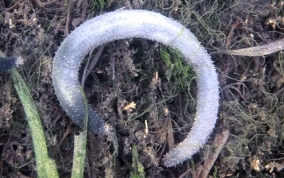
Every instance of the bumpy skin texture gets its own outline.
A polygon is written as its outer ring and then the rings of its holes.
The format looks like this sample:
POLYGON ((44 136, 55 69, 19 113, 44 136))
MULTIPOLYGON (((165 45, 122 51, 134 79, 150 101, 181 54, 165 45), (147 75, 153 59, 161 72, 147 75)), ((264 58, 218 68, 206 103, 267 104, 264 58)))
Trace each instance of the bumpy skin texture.
POLYGON ((0 74, 7 70, 11 69, 12 68, 17 67, 17 57, 0 57, 0 74))
MULTIPOLYGON (((73 121, 82 127, 85 113, 84 102, 79 86, 78 77, 78 69, 84 57, 93 49, 103 44, 116 40, 136 37, 137 38, 144 38, 162 43, 177 49, 196 73, 198 90, 197 101, 197 111, 192 129, 185 140, 179 144, 165 156, 164 161, 165 166, 174 166, 190 158, 205 144, 215 125, 217 118, 219 92, 218 87, 217 74, 210 57, 192 33, 180 24, 160 14, 143 10, 127 10, 123 11, 117 11, 101 15, 84 23, 70 34, 62 43, 56 54, 53 65, 53 71, 52 75, 55 92, 63 108, 73 121)), ((109 131, 108 126, 89 106, 89 127, 91 131, 100 134, 107 134, 109 131)))

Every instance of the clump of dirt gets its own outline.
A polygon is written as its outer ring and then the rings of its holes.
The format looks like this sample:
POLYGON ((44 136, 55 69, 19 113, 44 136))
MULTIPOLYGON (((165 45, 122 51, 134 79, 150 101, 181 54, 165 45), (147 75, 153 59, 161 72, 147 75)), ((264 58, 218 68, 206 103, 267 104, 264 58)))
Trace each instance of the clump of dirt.
MULTIPOLYGON (((51 69, 53 57, 63 39, 74 29, 88 19, 103 13, 122 8, 129 9, 146 9, 155 11, 175 19, 191 30, 195 34, 212 56, 219 74, 220 96, 219 120, 213 135, 228 129, 230 135, 214 166, 204 169, 211 169, 209 175, 217 177, 283 177, 284 151, 282 144, 284 136, 283 121, 283 95, 284 73, 282 52, 260 57, 230 56, 217 52, 230 49, 238 49, 265 44, 283 38, 283 1, 271 2, 263 0, 252 0, 248 2, 236 1, 207 0, 195 1, 191 0, 183 1, 175 0, 141 1, 83 0, 67 4, 63 1, 11 1, 5 0, 0 3, 0 49, 8 56, 22 56, 25 60, 24 66, 19 69, 32 92, 33 99, 37 105, 44 127, 50 155, 56 162, 60 177, 70 177, 72 167, 74 136, 80 129, 71 122, 59 105, 52 87, 51 69)), ((143 165, 143 171, 140 175, 161 177, 198 176, 197 170, 209 160, 207 154, 213 154, 217 144, 212 138, 204 148, 190 160, 175 168, 164 168, 161 161, 166 152, 185 138, 193 122, 196 102, 196 84, 190 67, 186 66, 178 52, 170 48, 155 42, 142 39, 129 39, 111 42, 105 46, 95 67, 85 81, 85 92, 89 102, 100 115, 115 128, 117 143, 110 139, 89 134, 85 177, 128 177, 137 171, 137 165, 143 165)), ((16 95, 8 72, 0 75, 0 140, 1 160, 0 175, 12 177, 20 176, 37 177, 32 142, 21 104, 16 95)), ((88 56, 94 58, 96 51, 88 56)), ((84 62, 81 71, 86 67, 84 62)))

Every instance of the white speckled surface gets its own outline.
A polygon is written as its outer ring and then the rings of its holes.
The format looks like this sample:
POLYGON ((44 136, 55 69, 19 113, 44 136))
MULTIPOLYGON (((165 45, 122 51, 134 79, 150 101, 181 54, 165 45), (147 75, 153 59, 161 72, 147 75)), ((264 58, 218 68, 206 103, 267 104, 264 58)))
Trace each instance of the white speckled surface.
MULTIPOLYGON (((185 140, 167 154, 164 159, 165 166, 174 166, 192 157, 205 143, 214 128, 217 118, 217 114, 219 105, 218 101, 219 93, 218 88, 219 88, 216 71, 210 57, 193 34, 179 23, 164 16, 157 13, 144 10, 126 10, 124 11, 116 11, 102 15, 87 21, 76 29, 63 41, 56 54, 53 64, 52 78, 55 92, 63 108, 72 120, 80 126, 82 126, 85 113, 84 105, 84 101, 80 91, 78 79, 78 70, 83 59, 90 51, 91 49, 96 48, 101 45, 116 40, 137 37, 157 41, 177 49, 195 72, 197 77, 198 92, 197 101, 197 111, 192 129, 185 140)), ((107 124, 89 107, 89 127, 91 131, 100 134, 106 134, 109 132, 107 124)))

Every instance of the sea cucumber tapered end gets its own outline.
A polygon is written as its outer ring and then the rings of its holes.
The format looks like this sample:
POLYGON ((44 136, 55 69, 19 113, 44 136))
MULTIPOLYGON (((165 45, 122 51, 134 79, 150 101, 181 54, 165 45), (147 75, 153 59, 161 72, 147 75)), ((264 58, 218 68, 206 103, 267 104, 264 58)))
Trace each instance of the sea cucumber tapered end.
POLYGON ((11 69, 12 68, 18 67, 24 63, 22 62, 24 62, 22 57, 18 56, 20 57, 0 57, 0 74, 7 70, 11 69))

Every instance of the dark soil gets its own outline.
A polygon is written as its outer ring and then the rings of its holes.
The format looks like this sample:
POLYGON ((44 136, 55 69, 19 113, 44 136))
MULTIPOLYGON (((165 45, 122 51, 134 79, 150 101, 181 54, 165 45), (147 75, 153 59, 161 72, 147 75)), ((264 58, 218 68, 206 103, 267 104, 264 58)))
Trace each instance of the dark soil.
MULTIPOLYGON (((70 177, 72 168, 74 137, 80 130, 66 115, 60 106, 53 91, 51 73, 53 57, 64 38, 74 29, 86 20, 107 12, 122 8, 127 9, 145 9, 154 11, 177 20, 193 32, 211 55, 219 74, 220 90, 220 98, 219 119, 215 129, 207 145, 191 159, 174 168, 167 168, 162 165, 162 159, 172 145, 181 142, 190 130, 194 117, 197 91, 193 72, 185 65, 177 52, 156 42, 139 39, 131 39, 115 41, 105 46, 99 60, 85 83, 85 92, 89 103, 115 128, 118 141, 118 147, 108 138, 88 133, 88 144, 85 177, 130 177, 136 174, 152 177, 198 177, 198 171, 208 160, 206 154, 213 154, 218 142, 213 142, 213 137, 228 129, 230 134, 214 165, 202 169, 211 169, 209 177, 284 177, 284 68, 284 58, 282 52, 259 57, 231 56, 219 52, 225 50, 246 48, 270 43, 284 37, 284 10, 282 1, 254 0, 153 0, 81 0, 77 1, 13 0, 1 0, 0 5, 0 50, 8 56, 23 56, 25 63, 19 70, 29 87, 39 112, 44 127, 50 158, 55 159, 60 177, 70 177), (136 166, 140 162, 144 168, 141 173, 136 166), (175 133, 172 138, 166 133, 171 130, 175 133), (132 151, 137 149, 138 157, 132 151), (170 57, 165 60, 165 55, 170 57)), ((0 75, 0 177, 37 177, 36 167, 31 136, 22 106, 16 93, 9 72, 0 75)), ((97 54, 95 50, 90 56, 97 54)), ((86 67, 83 62, 82 70, 86 67)))

